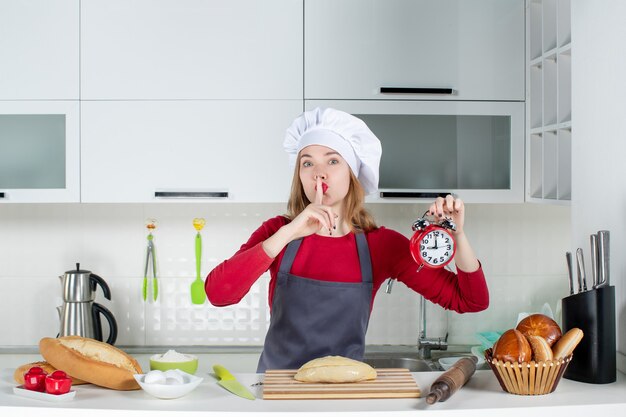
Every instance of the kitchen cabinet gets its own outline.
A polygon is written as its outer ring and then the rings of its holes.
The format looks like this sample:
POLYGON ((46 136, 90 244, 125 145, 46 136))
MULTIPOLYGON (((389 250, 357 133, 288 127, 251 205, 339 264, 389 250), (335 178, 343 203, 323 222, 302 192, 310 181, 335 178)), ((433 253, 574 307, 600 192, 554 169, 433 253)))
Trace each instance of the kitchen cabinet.
POLYGON ((81 98, 90 100, 95 99, 301 99, 303 82, 302 1, 284 0, 259 1, 253 0, 193 0, 182 2, 174 0, 108 0, 82 0, 81 5, 81 98))
POLYGON ((455 100, 524 101, 525 0, 439 0, 316 0, 305 2, 305 99, 396 100, 400 99, 455 100), (409 89, 396 93, 380 93, 383 87, 409 89), (449 89, 451 93, 426 91, 421 93, 410 89, 449 89))
POLYGON ((527 9, 528 16, 527 69, 527 137, 526 142, 527 164, 527 181, 526 200, 532 202, 559 204, 568 204, 571 199, 572 108, 571 101, 571 64, 572 56, 571 33, 570 0, 528 0, 527 9))
POLYGON ((393 101, 305 100, 305 107, 310 110, 316 107, 333 107, 350 113, 362 119, 382 142, 382 155, 380 166, 379 193, 367 197, 367 201, 380 203, 409 202, 425 199, 431 201, 439 194, 455 193, 467 203, 520 203, 524 201, 524 102, 398 101, 393 101))
POLYGON ((79 152, 79 101, 0 101, 0 202, 14 203, 31 202, 80 202, 79 171, 80 167, 79 152))
POLYGON ((86 101, 82 103, 81 188, 83 202, 132 202, 193 201, 197 197, 204 201, 257 202, 286 202, 293 174, 282 146, 286 127, 302 112, 302 100, 228 100, 222 101, 184 100, 180 101, 86 101))
POLYGON ((12 0, 0 2, 0 100, 49 99, 71 100, 79 98, 79 0, 33 0, 25 1, 12 0))

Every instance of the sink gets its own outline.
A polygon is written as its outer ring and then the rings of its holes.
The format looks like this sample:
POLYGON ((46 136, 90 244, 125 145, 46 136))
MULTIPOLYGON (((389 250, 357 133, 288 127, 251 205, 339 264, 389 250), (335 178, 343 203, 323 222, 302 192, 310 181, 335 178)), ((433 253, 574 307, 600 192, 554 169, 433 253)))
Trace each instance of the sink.
POLYGON ((405 368, 412 372, 422 372, 439 371, 440 369, 437 364, 429 360, 415 358, 405 357, 374 356, 373 356, 369 357, 366 357, 362 360, 374 368, 405 368))

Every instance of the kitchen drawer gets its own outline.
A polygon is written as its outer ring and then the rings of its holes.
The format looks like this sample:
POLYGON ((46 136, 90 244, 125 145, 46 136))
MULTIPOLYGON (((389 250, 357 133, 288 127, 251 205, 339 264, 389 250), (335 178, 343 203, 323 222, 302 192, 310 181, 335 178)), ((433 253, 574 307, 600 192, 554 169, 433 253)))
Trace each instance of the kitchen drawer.
POLYGON ((198 193, 217 193, 209 200, 201 198, 207 194, 200 194, 201 201, 257 202, 286 202, 293 174, 282 146, 285 130, 302 109, 302 100, 253 100, 247 101, 229 100, 225 101, 87 101, 82 103, 81 190, 81 202, 133 202, 194 201, 198 193), (167 200, 168 196, 179 197, 167 200))
POLYGON ((525 9, 524 0, 325 0, 305 1, 305 99, 399 100, 397 99, 523 101, 525 97, 525 9), (410 88, 437 88, 452 89, 452 94, 406 92, 397 94, 382 94, 381 87, 410 88))

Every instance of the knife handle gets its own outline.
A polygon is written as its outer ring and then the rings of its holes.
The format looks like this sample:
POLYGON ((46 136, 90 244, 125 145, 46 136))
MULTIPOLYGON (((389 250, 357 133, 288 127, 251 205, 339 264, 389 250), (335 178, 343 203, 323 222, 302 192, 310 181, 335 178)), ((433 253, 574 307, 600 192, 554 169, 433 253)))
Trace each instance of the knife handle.
POLYGON ((573 273, 572 256, 571 252, 566 252, 566 260, 568 271, 568 275, 569 285, 570 295, 572 295, 576 292, 574 290, 573 273))
POLYGON ((214 365, 213 368, 215 375, 221 380, 235 380, 235 378, 227 369, 220 365, 214 365))
POLYGON ((584 261, 582 248, 577 248, 576 253, 577 265, 578 293, 586 291, 586 285, 584 261))
POLYGON ((598 247, 599 267, 598 286, 604 286, 609 285, 610 279, 610 259, 609 236, 609 230, 602 230, 598 232, 598 247))
POLYGON ((592 288, 596 288, 598 281, 598 271, 599 267, 598 260, 599 262, 598 251, 598 247, 597 242, 598 244, 597 235, 595 234, 590 234, 591 257, 591 261, 592 283, 592 288))

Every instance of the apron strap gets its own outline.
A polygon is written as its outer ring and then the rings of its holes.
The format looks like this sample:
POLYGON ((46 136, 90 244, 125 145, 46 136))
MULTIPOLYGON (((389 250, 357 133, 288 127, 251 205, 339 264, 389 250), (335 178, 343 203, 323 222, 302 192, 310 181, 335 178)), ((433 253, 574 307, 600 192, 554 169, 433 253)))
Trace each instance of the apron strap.
POLYGON ((288 244, 284 255, 279 268, 279 272, 286 273, 290 273, 292 265, 295 259, 296 254, 302 242, 302 238, 295 240, 293 240, 288 244))
MULTIPOLYGON (((357 232, 355 235, 360 265, 362 280, 362 282, 371 283, 373 282, 373 274, 369 249, 365 233, 357 232)), ((302 238, 292 241, 288 244, 279 268, 279 272, 284 273, 290 273, 296 255, 302 242, 302 238)))
POLYGON ((360 264, 362 278, 362 282, 369 283, 373 283, 373 275, 370 255, 369 248, 366 237, 365 233, 359 232, 355 234, 360 264))

